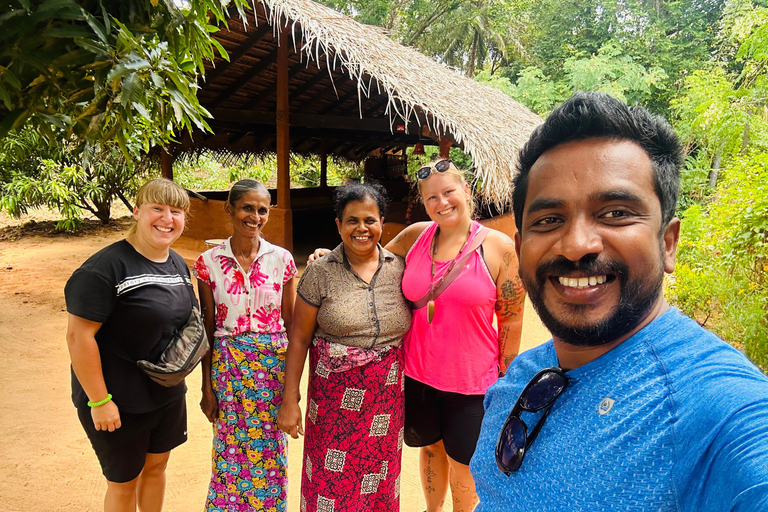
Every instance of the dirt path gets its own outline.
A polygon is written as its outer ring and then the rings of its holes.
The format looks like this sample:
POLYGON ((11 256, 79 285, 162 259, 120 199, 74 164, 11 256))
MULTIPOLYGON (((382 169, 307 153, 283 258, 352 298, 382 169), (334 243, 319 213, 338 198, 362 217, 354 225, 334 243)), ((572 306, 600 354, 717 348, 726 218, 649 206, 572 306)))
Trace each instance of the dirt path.
MULTIPOLYGON (((25 236, 17 240, 0 239, 0 403, 0 501, 4 511, 44 512, 101 511, 105 483, 94 455, 78 421, 70 399, 70 377, 65 339, 66 317, 63 288, 68 277, 86 258, 101 248, 125 236, 125 224, 119 229, 100 229, 83 236, 25 236)), ((196 372, 188 379, 189 441, 173 451, 168 470, 168 487, 165 510, 169 512, 198 511, 202 509, 210 476, 210 425, 199 410, 200 390, 200 374, 196 372)), ((417 512, 425 509, 418 478, 417 450, 404 449, 401 508, 405 512, 417 512)), ((291 440, 289 462, 290 471, 289 512, 298 511, 302 442, 291 440)), ((527 306, 524 338, 525 348, 540 343, 550 337, 527 306)))

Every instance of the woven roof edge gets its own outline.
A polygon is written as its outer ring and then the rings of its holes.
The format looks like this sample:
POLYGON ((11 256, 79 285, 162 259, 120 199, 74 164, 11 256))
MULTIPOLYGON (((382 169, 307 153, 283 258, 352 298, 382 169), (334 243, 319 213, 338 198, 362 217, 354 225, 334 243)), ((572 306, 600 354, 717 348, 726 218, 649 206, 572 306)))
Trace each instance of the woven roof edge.
POLYGON ((391 122, 399 117, 408 122, 413 116, 436 133, 450 133, 474 159, 476 177, 480 182, 480 194, 484 202, 503 206, 509 203, 512 190, 511 179, 515 171, 518 150, 526 141, 533 128, 542 122, 541 118, 524 106, 502 92, 468 78, 411 48, 402 45, 389 38, 381 28, 360 24, 351 18, 311 0, 260 0, 265 5, 269 23, 279 38, 281 27, 300 28, 302 39, 291 41, 295 50, 320 65, 322 52, 326 55, 325 65, 330 69, 341 68, 347 71, 351 80, 356 81, 359 95, 369 96, 374 83, 365 80, 366 75, 374 80, 377 90, 386 92, 389 99, 386 110, 391 122), (333 62, 328 60, 328 55, 333 55, 333 62), (428 114, 425 120, 419 113, 428 114))

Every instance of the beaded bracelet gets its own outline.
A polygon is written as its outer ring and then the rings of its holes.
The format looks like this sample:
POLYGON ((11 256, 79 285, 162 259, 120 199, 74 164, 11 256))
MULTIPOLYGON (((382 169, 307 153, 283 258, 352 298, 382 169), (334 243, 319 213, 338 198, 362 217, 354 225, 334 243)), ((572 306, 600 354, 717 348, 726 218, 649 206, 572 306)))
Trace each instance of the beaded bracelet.
POLYGON ((111 394, 107 394, 107 396, 103 399, 97 402, 88 401, 87 404, 90 408, 102 406, 112 400, 112 396, 111 394))

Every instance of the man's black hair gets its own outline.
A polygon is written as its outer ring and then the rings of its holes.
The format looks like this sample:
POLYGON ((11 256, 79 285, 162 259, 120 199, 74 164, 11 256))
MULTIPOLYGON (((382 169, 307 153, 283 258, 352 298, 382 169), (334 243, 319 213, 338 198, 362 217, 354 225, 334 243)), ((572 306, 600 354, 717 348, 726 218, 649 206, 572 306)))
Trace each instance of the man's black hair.
POLYGON ((641 106, 631 107, 605 93, 589 92, 579 92, 552 111, 543 124, 537 127, 519 154, 518 172, 513 180, 513 210, 518 231, 522 232, 522 222, 530 169, 543 153, 563 143, 592 138, 601 138, 613 140, 628 140, 636 143, 647 153, 652 162, 654 187, 661 204, 663 229, 674 216, 678 197, 679 181, 679 171, 683 158, 679 141, 671 126, 663 117, 652 114, 641 106))

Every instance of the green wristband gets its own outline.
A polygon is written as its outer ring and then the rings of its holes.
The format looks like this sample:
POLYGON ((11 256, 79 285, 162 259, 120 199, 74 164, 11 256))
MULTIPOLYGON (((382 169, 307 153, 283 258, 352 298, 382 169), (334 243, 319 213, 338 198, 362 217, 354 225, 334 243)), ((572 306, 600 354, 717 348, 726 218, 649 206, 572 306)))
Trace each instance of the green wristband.
POLYGON ((97 402, 88 401, 87 404, 90 407, 98 407, 103 405, 107 403, 112 400, 112 396, 111 394, 107 394, 107 396, 103 399, 97 402))

